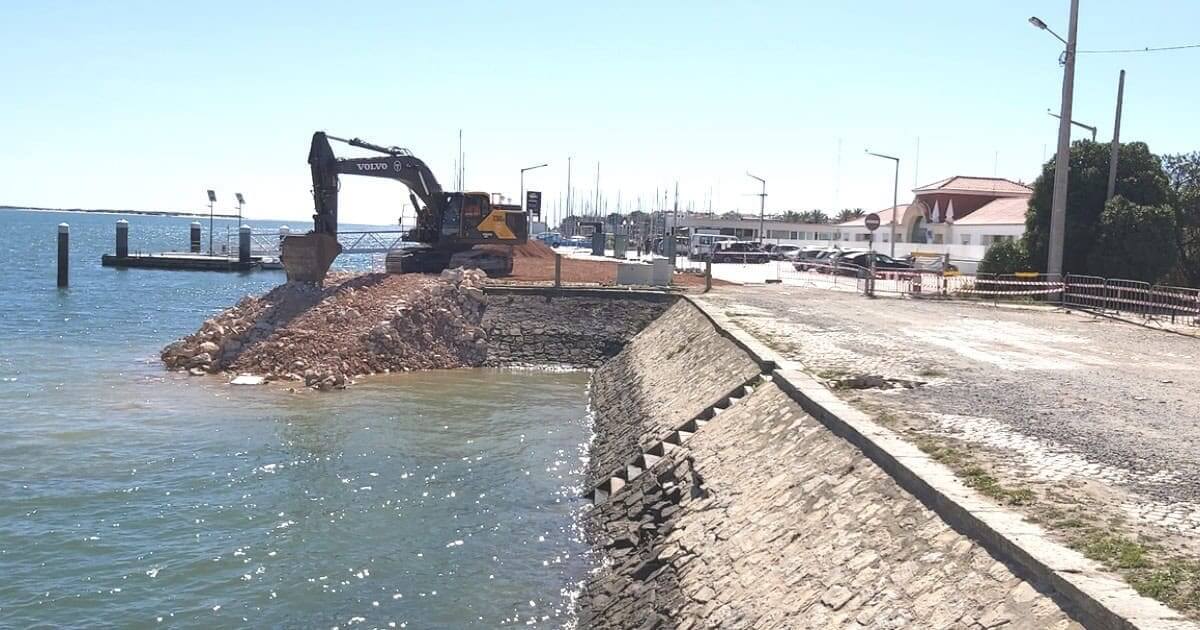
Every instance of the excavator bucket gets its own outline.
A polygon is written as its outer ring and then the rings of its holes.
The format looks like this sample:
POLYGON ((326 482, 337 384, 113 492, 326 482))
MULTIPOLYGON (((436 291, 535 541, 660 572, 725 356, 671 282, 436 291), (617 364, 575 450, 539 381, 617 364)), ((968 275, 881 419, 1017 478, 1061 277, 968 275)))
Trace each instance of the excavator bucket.
POLYGON ((280 260, 289 282, 305 282, 318 284, 322 283, 333 261, 342 252, 342 247, 335 237, 329 234, 315 232, 310 234, 287 236, 282 240, 280 260))

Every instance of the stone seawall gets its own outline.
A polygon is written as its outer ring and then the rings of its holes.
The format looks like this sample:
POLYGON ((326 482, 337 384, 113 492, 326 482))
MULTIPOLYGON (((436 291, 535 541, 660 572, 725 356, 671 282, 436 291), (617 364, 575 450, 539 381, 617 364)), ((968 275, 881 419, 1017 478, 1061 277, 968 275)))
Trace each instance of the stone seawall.
POLYGON ((760 367, 731 341, 720 335, 700 311, 690 303, 682 302, 673 306, 630 341, 623 351, 599 367, 592 381, 592 402, 595 434, 589 460, 589 478, 595 484, 656 440, 660 440, 681 424, 728 395, 730 391, 761 372, 760 367))
POLYGON ((674 295, 654 292, 532 289, 514 289, 487 287, 485 294, 487 304, 481 325, 486 334, 488 345, 485 366, 554 364, 575 367, 594 368, 615 355, 640 331, 657 318, 678 298, 674 295))
POLYGON ((595 550, 607 559, 588 580, 579 599, 580 628, 1018 628, 1081 628, 1054 599, 949 526, 853 446, 808 415, 768 377, 755 381, 762 368, 716 331, 706 317, 685 300, 673 306, 593 374, 592 390, 597 425, 589 476, 598 488, 584 524, 595 550))

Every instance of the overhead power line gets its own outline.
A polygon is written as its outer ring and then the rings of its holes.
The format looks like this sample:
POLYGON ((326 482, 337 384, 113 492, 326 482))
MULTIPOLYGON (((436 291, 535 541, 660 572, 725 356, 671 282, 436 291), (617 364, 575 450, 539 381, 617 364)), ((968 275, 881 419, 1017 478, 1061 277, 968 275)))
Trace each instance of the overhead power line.
POLYGON ((1152 47, 1129 49, 1111 49, 1081 50, 1077 52, 1081 54, 1106 54, 1156 52, 1200 48, 1200 43, 1195 44, 1191 44, 1163 47, 1152 47))

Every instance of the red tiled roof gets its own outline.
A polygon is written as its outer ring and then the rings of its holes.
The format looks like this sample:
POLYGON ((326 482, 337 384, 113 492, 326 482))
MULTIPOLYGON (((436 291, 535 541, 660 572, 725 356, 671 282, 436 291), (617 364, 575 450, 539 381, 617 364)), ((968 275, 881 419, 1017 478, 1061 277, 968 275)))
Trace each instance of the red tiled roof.
POLYGON ((962 218, 955 221, 954 225, 1001 225, 1024 224, 1025 216, 1029 201, 1028 196, 995 199, 962 218))
MULTIPOLYGON (((886 225, 890 223, 892 219, 893 208, 887 208, 874 212, 879 216, 881 225, 886 225)), ((864 227, 864 222, 863 217, 860 217, 838 224, 838 226, 845 226, 864 227)), ((907 204, 894 207, 900 210, 897 216, 897 221, 902 220, 904 213, 910 205, 907 204)))
POLYGON ((912 190, 916 193, 941 192, 957 191, 971 193, 1024 194, 1031 194, 1033 190, 1022 184, 1001 178, 954 176, 912 190))

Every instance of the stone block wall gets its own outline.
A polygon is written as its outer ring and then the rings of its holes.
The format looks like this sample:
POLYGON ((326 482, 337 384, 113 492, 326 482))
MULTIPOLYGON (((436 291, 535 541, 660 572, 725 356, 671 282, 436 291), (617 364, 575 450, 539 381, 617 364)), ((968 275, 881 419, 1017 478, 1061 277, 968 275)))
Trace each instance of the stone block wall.
POLYGON ((597 369, 591 381, 592 406, 595 416, 595 435, 589 461, 589 479, 596 484, 651 443, 658 440, 760 372, 759 366, 730 340, 720 335, 707 318, 692 304, 681 300, 670 308, 625 346, 621 352, 597 369))
POLYGON ((487 335, 488 349, 485 366, 521 365, 563 365, 571 367, 594 368, 619 352, 631 338, 662 314, 678 298, 671 294, 622 291, 580 291, 544 289, 508 290, 489 287, 486 291, 486 307, 481 325, 487 335))

